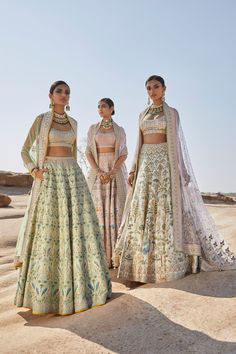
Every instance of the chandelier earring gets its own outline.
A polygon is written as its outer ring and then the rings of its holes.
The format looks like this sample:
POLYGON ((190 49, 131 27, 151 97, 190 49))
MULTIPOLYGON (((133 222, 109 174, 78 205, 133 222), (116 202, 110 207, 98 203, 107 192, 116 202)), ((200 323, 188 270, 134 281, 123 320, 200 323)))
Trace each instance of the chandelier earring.
POLYGON ((52 109, 53 109, 54 105, 54 103, 52 99, 50 101, 49 108, 52 109))

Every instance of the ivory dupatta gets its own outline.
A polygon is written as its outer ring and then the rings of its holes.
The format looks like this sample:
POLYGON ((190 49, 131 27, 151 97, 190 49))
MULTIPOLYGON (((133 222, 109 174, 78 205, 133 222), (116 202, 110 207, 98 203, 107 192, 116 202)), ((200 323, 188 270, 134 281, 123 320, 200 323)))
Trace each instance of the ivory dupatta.
MULTIPOLYGON (((126 142, 126 137, 124 129, 118 125, 113 121, 113 126, 115 137, 115 148, 114 165, 120 156, 127 155, 128 153, 126 142)), ((117 172, 115 176, 117 188, 117 192, 121 208, 123 209, 125 204, 126 197, 127 191, 127 171, 124 163, 121 167, 117 172)), ((87 140, 86 155, 91 154, 94 158, 94 159, 98 166, 98 157, 96 144, 95 137, 100 127, 101 123, 98 123, 91 126, 88 132, 87 140)), ((87 181, 89 188, 90 192, 91 192, 97 176, 96 170, 90 168, 88 175, 87 181)))

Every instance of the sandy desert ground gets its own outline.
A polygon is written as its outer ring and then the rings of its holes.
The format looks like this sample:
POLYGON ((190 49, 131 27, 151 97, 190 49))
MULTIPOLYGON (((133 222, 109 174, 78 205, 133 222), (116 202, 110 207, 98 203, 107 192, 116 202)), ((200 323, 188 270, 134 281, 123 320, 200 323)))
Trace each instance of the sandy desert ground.
MULTIPOLYGON (((115 270, 111 271, 113 282, 113 295, 111 300, 104 306, 70 316, 63 317, 54 315, 38 316, 32 315, 30 310, 15 308, 13 304, 16 285, 17 271, 13 269, 12 263, 17 235, 26 204, 27 197, 25 189, 1 187, 0 193, 6 193, 12 196, 13 202, 9 208, 0 208, 0 353, 57 353, 84 353, 88 354, 131 353, 139 354, 148 353, 162 354, 175 353, 223 354, 236 353, 236 271, 201 273, 190 275, 180 280, 157 285, 123 282, 116 279, 115 270)), ((208 207, 217 224, 234 251, 236 252, 236 206, 210 205, 208 207)))

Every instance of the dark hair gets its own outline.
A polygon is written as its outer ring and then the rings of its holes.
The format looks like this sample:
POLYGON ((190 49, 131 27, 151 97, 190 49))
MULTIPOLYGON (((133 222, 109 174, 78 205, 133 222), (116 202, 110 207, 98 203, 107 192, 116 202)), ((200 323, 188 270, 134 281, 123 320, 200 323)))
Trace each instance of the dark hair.
MULTIPOLYGON (((110 107, 108 108, 114 107, 114 102, 109 98, 103 98, 98 102, 104 101, 102 102, 108 103, 106 104, 110 107)), ((110 114, 114 115, 115 114, 115 110, 113 108, 113 112, 110 114)))
POLYGON ((57 86, 62 85, 66 85, 69 89, 70 91, 70 87, 69 86, 65 81, 59 80, 60 81, 55 81, 51 86, 49 91, 52 95, 57 86))
POLYGON ((146 80, 145 85, 146 86, 148 82, 152 81, 153 80, 159 81, 162 85, 164 88, 165 86, 165 82, 164 80, 161 76, 153 75, 151 76, 146 80))

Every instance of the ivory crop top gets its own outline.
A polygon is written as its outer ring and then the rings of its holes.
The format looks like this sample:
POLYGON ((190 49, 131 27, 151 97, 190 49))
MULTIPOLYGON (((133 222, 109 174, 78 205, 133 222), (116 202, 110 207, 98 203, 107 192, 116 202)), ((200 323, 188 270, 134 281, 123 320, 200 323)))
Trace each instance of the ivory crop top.
POLYGON ((161 118, 152 118, 151 116, 147 115, 147 119, 146 116, 142 122, 141 121, 140 128, 141 130, 143 135, 152 134, 158 134, 156 133, 162 134, 166 134, 167 132, 167 126, 166 117, 164 116, 159 117, 161 118))
POLYGON ((72 148, 72 146, 75 141, 75 134, 73 130, 71 129, 67 131, 63 131, 53 128, 50 129, 48 140, 48 147, 59 146, 68 147, 72 148))
POLYGON ((108 147, 111 148, 115 148, 115 136, 114 131, 103 133, 105 132, 98 131, 95 137, 96 144, 98 148, 108 147))

